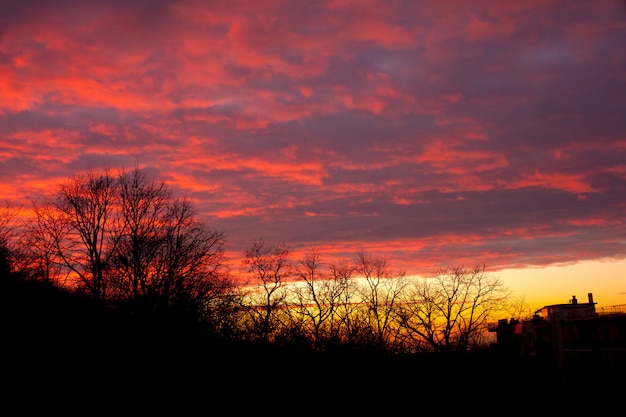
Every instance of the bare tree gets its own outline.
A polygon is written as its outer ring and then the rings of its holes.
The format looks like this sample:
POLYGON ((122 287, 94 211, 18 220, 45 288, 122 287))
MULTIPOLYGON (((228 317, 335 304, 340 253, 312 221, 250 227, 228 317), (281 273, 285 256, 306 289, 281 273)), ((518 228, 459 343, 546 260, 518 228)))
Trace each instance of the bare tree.
POLYGON ((15 211, 11 209, 11 206, 7 203, 5 203, 5 206, 0 208, 0 242, 7 242, 10 240, 12 233, 12 222, 16 215, 15 211))
POLYGON ((15 212, 11 208, 8 202, 5 207, 0 208, 0 272, 2 276, 7 275, 11 272, 15 263, 14 254, 14 250, 11 246, 15 239, 13 226, 12 222, 16 216, 15 212))
POLYGON ((367 328, 364 315, 360 313, 359 303, 357 299, 358 286, 353 276, 354 271, 354 267, 349 260, 344 259, 330 265, 330 296, 335 304, 334 313, 329 317, 328 322, 329 326, 327 338, 327 343, 332 346, 344 344, 351 345, 358 343, 364 338, 362 336, 363 330, 367 328))
POLYGON ((217 300, 231 290, 232 282, 227 270, 224 252, 225 234, 198 220, 192 203, 186 198, 174 198, 165 183, 148 178, 144 171, 136 168, 130 171, 120 171, 118 178, 118 220, 119 238, 112 261, 110 279, 116 301, 152 312, 156 311, 194 316, 201 313, 208 321, 209 313, 217 315, 216 306, 225 307, 224 300, 217 300))
MULTIPOLYGON (((311 341, 314 350, 322 350, 332 337, 333 330, 331 321, 337 317, 342 294, 347 289, 342 281, 335 279, 329 274, 323 271, 323 266, 319 249, 311 249, 299 262, 298 274, 300 284, 294 288, 298 304, 296 305, 297 314, 304 318, 304 329, 309 330, 307 334, 311 341)), ((346 278, 344 274, 340 279, 346 278)))
POLYGON ((439 351, 441 344, 442 332, 440 329, 442 320, 440 311, 443 300, 440 296, 438 288, 425 279, 412 282, 404 293, 404 298, 399 311, 400 326, 404 329, 404 333, 408 342, 407 350, 411 350, 420 352, 439 351))
POLYGON ((163 243, 158 251, 156 264, 157 278, 154 283, 154 287, 161 296, 163 302, 168 304, 179 299, 180 294, 189 295, 192 299, 201 300, 213 296, 221 290, 228 287, 228 276, 225 261, 224 251, 225 237, 224 233, 208 226, 196 218, 193 207, 188 199, 177 199, 169 206, 164 223, 163 243))
POLYGON ((199 303, 216 296, 231 285, 224 254, 225 235, 197 219, 193 205, 186 198, 174 198, 164 183, 149 179, 143 170, 136 168, 130 171, 121 170, 116 177, 105 171, 100 173, 92 172, 76 176, 59 186, 58 192, 40 204, 35 204, 36 222, 29 228, 47 277, 54 270, 57 282, 84 289, 95 298, 117 305, 146 308, 149 312, 161 309, 170 310, 175 306, 194 314, 198 313, 199 303))
POLYGON ((390 348, 393 344, 397 328, 395 326, 396 321, 395 316, 397 304, 405 286, 404 271, 394 274, 389 267, 386 259, 381 257, 374 257, 362 251, 355 255, 355 272, 364 278, 365 285, 362 286, 361 299, 367 308, 367 317, 376 345, 384 350, 390 348))
POLYGON ((67 284, 72 269, 65 267, 62 259, 59 255, 59 241, 64 225, 53 220, 59 216, 53 210, 52 206, 49 202, 36 206, 35 212, 36 218, 26 223, 20 242, 23 252, 24 270, 30 279, 62 287, 67 284))
POLYGON ((468 269, 460 266, 437 271, 433 279, 424 279, 416 282, 400 313, 401 325, 416 343, 415 348, 419 350, 446 351, 467 351, 487 330, 487 325, 491 315, 501 310, 509 294, 499 280, 486 274, 484 264, 468 269))
POLYGON ((521 320, 532 317, 534 312, 538 309, 533 307, 526 302, 526 298, 522 295, 515 298, 510 301, 507 306, 507 313, 510 314, 511 318, 515 318, 517 320, 521 320))
POLYGON ((269 245, 262 238, 251 245, 245 252, 245 256, 242 262, 244 273, 248 274, 251 278, 252 289, 244 300, 244 306, 249 315, 250 323, 250 330, 256 338, 265 341, 273 341, 273 337, 281 327, 281 313, 286 314, 288 292, 287 283, 293 274, 293 267, 289 259, 291 249, 281 244, 269 245))
POLYGON ((226 274, 219 279, 215 281, 211 291, 206 293, 204 297, 200 300, 199 319, 206 325, 207 331, 214 336, 222 340, 238 340, 242 339, 241 335, 242 327, 239 320, 242 302, 242 294, 239 288, 230 276, 226 274))
POLYGON ((119 225, 120 239, 113 258, 114 268, 111 277, 111 284, 115 299, 137 301, 145 297, 153 288, 154 282, 158 280, 155 262, 160 248, 164 239, 163 226, 167 216, 171 196, 164 183, 149 180, 143 171, 135 169, 129 172, 120 172, 118 180, 118 199, 120 214, 120 221, 119 225))
POLYGON ((76 176, 65 183, 60 184, 56 196, 35 207, 40 232, 46 235, 46 241, 54 251, 55 259, 59 266, 63 267, 75 286, 84 289, 96 299, 103 300, 107 299, 108 283, 106 276, 106 270, 118 236, 114 226, 116 191, 116 181, 109 172, 97 173, 90 171, 84 174, 76 176))

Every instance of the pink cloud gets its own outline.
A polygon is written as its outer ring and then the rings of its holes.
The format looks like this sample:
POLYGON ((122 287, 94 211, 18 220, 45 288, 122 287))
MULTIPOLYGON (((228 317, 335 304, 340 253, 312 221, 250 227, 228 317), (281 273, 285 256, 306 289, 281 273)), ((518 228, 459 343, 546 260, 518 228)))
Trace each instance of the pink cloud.
POLYGON ((416 158, 416 162, 427 164, 435 168, 439 171, 462 175, 472 172, 486 171, 506 167, 508 163, 504 155, 484 149, 474 149, 464 148, 464 143, 457 139, 434 139, 433 141, 425 145, 424 150, 420 156, 416 158))
POLYGON ((537 170, 530 174, 522 174, 521 178, 517 181, 507 184, 508 188, 538 187, 563 191, 575 194, 588 193, 592 193, 598 191, 593 188, 584 174, 554 173, 544 173, 537 170))
POLYGON ((189 193, 207 218, 231 228, 237 245, 258 233, 293 240, 298 247, 319 244, 333 256, 345 256, 359 246, 387 255, 405 269, 425 271, 434 265, 480 259, 498 265, 544 264, 600 256, 624 257, 623 220, 626 143, 622 92, 626 78, 622 33, 626 20, 616 14, 619 4, 606 6, 557 0, 520 2, 408 1, 385 2, 350 0, 322 2, 250 1, 205 2, 189 1, 141 3, 131 0, 111 6, 97 3, 58 2, 26 8, 18 2, 5 10, 0 55, 0 160, 3 183, 0 192, 13 200, 22 189, 30 195, 49 190, 53 182, 86 167, 142 165, 182 192, 189 193))

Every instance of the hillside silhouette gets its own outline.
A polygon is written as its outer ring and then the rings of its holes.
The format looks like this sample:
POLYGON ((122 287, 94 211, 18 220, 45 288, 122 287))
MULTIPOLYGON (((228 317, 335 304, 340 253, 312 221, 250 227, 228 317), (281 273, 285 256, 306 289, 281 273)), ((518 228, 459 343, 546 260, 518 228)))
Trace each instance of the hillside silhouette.
POLYGON ((41 406, 63 406, 67 400, 75 407, 115 408, 125 404, 125 409, 182 411, 206 402, 242 410, 269 407, 277 411, 292 407, 331 409, 338 412, 405 409, 408 405, 431 401, 451 401, 440 405, 451 411, 478 406, 485 407, 496 397, 517 402, 541 398, 544 404, 562 409, 582 399, 609 404, 623 387, 603 385, 602 381, 563 381, 551 363, 524 359, 490 350, 452 354, 387 355, 383 352, 357 347, 318 352, 260 344, 217 340, 205 332, 200 324, 145 316, 140 318, 112 311, 86 296, 47 284, 4 277, 2 281, 4 350, 5 362, 9 371, 4 374, 12 387, 8 392, 18 388, 41 406))

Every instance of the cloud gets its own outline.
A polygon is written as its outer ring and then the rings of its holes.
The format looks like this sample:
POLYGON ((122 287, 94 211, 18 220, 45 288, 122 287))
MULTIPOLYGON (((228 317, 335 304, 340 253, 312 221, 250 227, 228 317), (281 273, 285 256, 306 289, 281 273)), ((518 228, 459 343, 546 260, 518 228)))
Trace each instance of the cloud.
POLYGON ((543 265, 589 259, 626 257, 624 212, 626 188, 625 56, 622 51, 625 22, 621 2, 543 1, 516 2, 354 1, 215 1, 147 1, 65 2, 11 1, 0 6, 0 138, 1 193, 7 199, 31 198, 78 170, 140 165, 192 199, 203 217, 226 231, 234 256, 258 237, 284 241, 300 249, 315 245, 340 258, 363 247, 389 257, 400 268, 416 274, 446 263, 485 262, 494 268, 543 265))

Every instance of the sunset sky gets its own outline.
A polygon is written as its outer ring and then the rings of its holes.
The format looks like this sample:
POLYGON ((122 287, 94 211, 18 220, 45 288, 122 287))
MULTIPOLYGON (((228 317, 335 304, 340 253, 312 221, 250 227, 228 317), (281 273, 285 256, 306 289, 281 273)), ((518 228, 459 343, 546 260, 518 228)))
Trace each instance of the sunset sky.
POLYGON ((413 275, 426 276, 444 266, 482 264, 532 306, 567 302, 574 295, 584 302, 591 291, 599 306, 626 304, 626 2, 615 0, 533 0, 529 1, 393 0, 266 0, 112 0, 0 1, 0 198, 16 205, 31 201, 74 174, 87 169, 140 167, 194 201, 199 217, 227 234, 229 255, 235 260, 257 238, 292 246, 296 252, 317 246, 325 261, 350 257, 362 249, 413 275))

